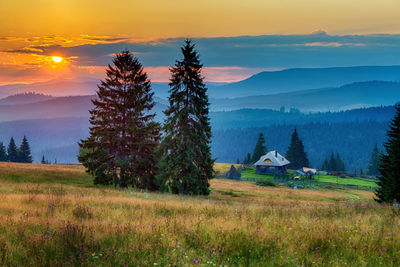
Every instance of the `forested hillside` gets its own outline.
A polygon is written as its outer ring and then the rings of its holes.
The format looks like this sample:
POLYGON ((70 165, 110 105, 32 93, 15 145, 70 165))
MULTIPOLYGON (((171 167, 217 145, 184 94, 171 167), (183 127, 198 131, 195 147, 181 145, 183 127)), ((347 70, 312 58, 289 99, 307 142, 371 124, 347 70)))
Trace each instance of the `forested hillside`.
MULTIPOLYGON (((219 162, 234 162, 238 159, 242 160, 247 152, 252 152, 260 130, 264 133, 268 149, 276 149, 284 154, 287 148, 291 133, 296 125, 303 140, 311 162, 314 167, 319 167, 323 160, 332 152, 339 152, 344 160, 349 171, 367 167, 372 149, 375 143, 381 145, 385 138, 388 121, 394 116, 394 106, 365 108, 338 112, 323 112, 306 114, 294 109, 285 112, 267 109, 245 109, 226 112, 210 112, 213 133, 212 148, 213 156, 219 162)), ((0 123, 0 140, 7 144, 12 135, 19 140, 25 135, 29 136, 34 161, 38 163, 43 155, 52 162, 56 159, 60 163, 77 163, 78 141, 87 136, 89 123, 87 109, 90 104, 90 96, 56 98, 36 103, 5 106, 0 106, 0 119, 18 118, 23 120, 4 122, 0 123), (35 119, 41 117, 52 119, 35 119), (83 118, 70 118, 74 116, 83 118)), ((162 121, 165 105, 157 103, 155 110, 158 114, 157 120, 162 121)))
POLYGON ((295 127, 297 128, 300 138, 303 140, 306 151, 313 167, 321 167, 323 160, 330 155, 331 152, 339 152, 345 163, 347 171, 352 172, 356 169, 367 168, 373 147, 377 142, 380 147, 386 137, 386 131, 390 122, 363 121, 365 122, 320 123, 312 123, 300 125, 274 125, 266 127, 240 128, 220 130, 213 130, 212 149, 213 155, 218 162, 236 162, 237 159, 242 160, 248 152, 252 153, 260 131, 264 134, 268 150, 278 150, 280 153, 285 154, 290 141, 290 137, 295 127))
POLYGON ((334 112, 302 113, 295 109, 289 110, 289 112, 285 112, 267 109, 244 109, 231 111, 211 112, 211 120, 213 129, 242 128, 249 127, 262 127, 277 124, 284 125, 286 124, 297 125, 321 122, 335 123, 340 122, 371 121, 387 121, 394 116, 395 110, 393 106, 388 106, 386 107, 376 107, 356 109, 346 111, 334 112))

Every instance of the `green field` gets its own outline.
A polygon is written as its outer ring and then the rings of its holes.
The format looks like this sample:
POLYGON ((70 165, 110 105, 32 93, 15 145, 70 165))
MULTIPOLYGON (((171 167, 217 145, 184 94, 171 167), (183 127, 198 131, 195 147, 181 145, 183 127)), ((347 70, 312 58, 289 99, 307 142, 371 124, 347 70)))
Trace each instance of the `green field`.
MULTIPOLYGON (((364 187, 368 189, 372 189, 376 188, 376 181, 372 179, 360 178, 356 177, 352 178, 342 178, 338 176, 318 174, 313 178, 315 179, 308 182, 313 183, 317 182, 324 183, 328 183, 340 185, 346 185, 364 187)), ((256 173, 255 167, 245 167, 241 172, 242 176, 242 180, 263 179, 270 179, 270 180, 274 179, 274 175, 264 175, 256 173)), ((303 183, 308 181, 306 179, 303 183)))
MULTIPOLYGON (((92 178, 79 166, 0 163, 0 266, 400 266, 400 212, 398 208, 373 202, 373 192, 351 188, 338 188, 315 190, 294 190, 286 186, 268 187, 256 186, 254 182, 233 181, 224 179, 211 179, 211 195, 203 197, 180 196, 148 192, 131 189, 122 190, 111 187, 96 187, 91 182, 92 178)), ((231 167, 217 164, 215 168, 222 173, 231 167)))

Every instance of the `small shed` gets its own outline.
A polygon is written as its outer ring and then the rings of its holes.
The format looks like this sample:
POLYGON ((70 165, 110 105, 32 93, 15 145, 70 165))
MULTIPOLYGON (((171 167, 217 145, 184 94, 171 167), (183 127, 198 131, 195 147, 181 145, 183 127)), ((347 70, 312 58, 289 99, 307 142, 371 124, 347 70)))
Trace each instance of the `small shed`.
POLYGON ((312 179, 313 179, 315 174, 317 173, 317 169, 310 168, 306 167, 304 167, 298 170, 296 170, 297 173, 303 176, 307 176, 307 178, 312 179))
POLYGON ((227 179, 241 180, 241 173, 233 166, 235 165, 231 165, 230 170, 225 174, 227 175, 225 175, 227 179))
POLYGON ((280 154, 276 151, 270 151, 265 155, 260 157, 260 159, 255 163, 254 164, 256 167, 256 173, 259 174, 269 174, 280 175, 286 173, 287 169, 287 165, 291 163, 290 162, 280 154))

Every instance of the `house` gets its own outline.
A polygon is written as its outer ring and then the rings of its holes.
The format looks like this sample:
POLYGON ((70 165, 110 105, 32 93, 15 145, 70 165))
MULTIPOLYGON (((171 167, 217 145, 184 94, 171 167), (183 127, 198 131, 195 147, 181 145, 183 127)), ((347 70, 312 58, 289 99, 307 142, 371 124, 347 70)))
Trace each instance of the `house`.
POLYGON ((286 165, 290 164, 290 162, 280 154, 276 151, 270 151, 265 155, 260 157, 260 159, 255 163, 254 164, 256 167, 256 173, 259 174, 273 174, 280 175, 286 173, 287 169, 286 165))
POLYGON ((313 179, 315 174, 317 173, 317 169, 307 168, 308 167, 304 167, 298 170, 296 170, 297 173, 303 176, 307 176, 307 178, 312 179, 313 179))

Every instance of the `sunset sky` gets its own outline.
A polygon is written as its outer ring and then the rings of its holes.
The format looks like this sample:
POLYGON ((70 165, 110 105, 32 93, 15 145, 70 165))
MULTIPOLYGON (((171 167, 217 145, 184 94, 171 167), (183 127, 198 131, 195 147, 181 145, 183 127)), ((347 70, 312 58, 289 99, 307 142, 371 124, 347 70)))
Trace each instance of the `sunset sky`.
POLYGON ((145 67, 153 81, 168 81, 168 68, 179 56, 179 47, 185 37, 194 38, 205 66, 204 74, 209 82, 236 82, 262 70, 273 70, 294 67, 315 67, 361 65, 391 65, 400 64, 400 0, 394 0, 259 0, 205 0, 199 1, 177 0, 148 0, 144 1, 122 0, 109 1, 103 0, 0 0, 0 85, 19 83, 30 83, 62 78, 81 80, 90 79, 101 79, 104 75, 104 66, 109 63, 114 53, 127 49, 135 53, 145 67), (54 56, 62 57, 62 60, 52 60, 54 56))

